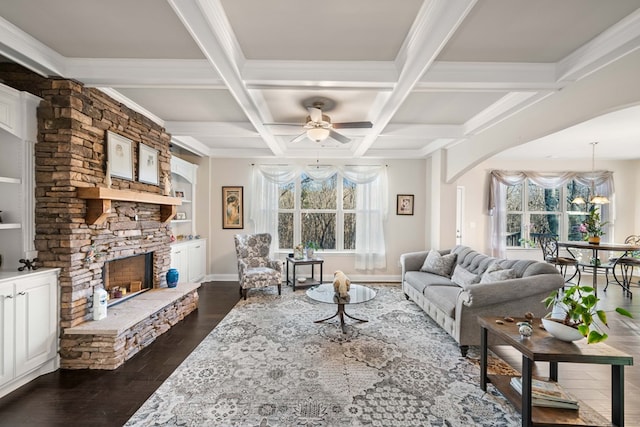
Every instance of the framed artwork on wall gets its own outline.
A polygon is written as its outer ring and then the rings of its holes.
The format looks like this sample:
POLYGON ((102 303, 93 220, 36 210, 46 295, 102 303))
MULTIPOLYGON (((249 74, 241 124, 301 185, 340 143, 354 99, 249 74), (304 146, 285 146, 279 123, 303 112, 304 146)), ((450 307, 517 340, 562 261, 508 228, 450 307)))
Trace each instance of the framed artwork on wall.
POLYGON ((115 177, 131 180, 133 180, 133 141, 115 133, 108 131, 107 134, 107 153, 108 157, 107 166, 108 176, 115 177))
POLYGON ((144 183, 155 185, 159 185, 158 164, 158 150, 152 148, 140 142, 139 146, 138 169, 138 181, 144 183))
POLYGON ((184 198, 185 196, 184 191, 176 190, 174 192, 174 196, 180 198, 184 198))
POLYGON ((397 197, 397 210, 396 215, 414 215, 414 195, 398 194, 397 197))
POLYGON ((244 229, 243 220, 243 186, 222 186, 222 205, 223 209, 222 213, 223 221, 223 229, 244 229))

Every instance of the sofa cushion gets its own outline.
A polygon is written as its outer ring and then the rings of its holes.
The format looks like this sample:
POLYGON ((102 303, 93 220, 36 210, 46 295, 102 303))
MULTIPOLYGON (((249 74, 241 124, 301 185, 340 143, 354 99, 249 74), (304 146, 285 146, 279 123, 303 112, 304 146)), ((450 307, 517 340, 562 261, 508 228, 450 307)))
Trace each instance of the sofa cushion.
POLYGON ((446 277, 450 277, 458 254, 453 254, 441 255, 438 251, 430 250, 421 269, 421 271, 446 277))
POLYGON ((419 293, 423 294, 424 288, 428 286, 444 286, 459 287, 448 278, 434 274, 430 273, 414 271, 410 271, 405 273, 404 280, 406 283, 416 289, 419 293))
POLYGON ((482 284, 486 283, 490 283, 512 279, 516 278, 516 271, 513 269, 506 269, 502 268, 498 262, 492 263, 483 274, 480 283, 482 284))
POLYGON ((458 296, 463 290, 459 287, 455 286, 427 286, 424 290, 424 295, 427 300, 443 312, 444 312, 447 317, 455 318, 455 309, 458 296))
POLYGON ((454 283, 466 289, 468 286, 479 283, 481 276, 467 270, 459 265, 456 265, 451 279, 454 283))

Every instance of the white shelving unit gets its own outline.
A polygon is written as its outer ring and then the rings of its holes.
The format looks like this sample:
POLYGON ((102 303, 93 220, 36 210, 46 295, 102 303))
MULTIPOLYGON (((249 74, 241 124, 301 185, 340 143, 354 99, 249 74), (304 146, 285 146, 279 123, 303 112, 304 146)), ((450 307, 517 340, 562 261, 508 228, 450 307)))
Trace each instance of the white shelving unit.
POLYGON ((183 213, 186 219, 175 219, 171 221, 172 231, 177 240, 172 244, 171 253, 171 267, 179 270, 179 283, 192 283, 204 280, 206 273, 206 249, 207 243, 206 239, 196 239, 197 232, 195 227, 196 211, 196 185, 197 165, 188 162, 178 157, 171 157, 171 179, 174 196, 181 196, 182 205, 177 208, 178 214, 183 213))
POLYGON ((3 259, 2 269, 16 271, 20 265, 18 260, 22 258, 31 258, 35 256, 34 240, 35 232, 34 213, 35 209, 34 190, 34 147, 37 137, 37 126, 36 109, 41 99, 25 92, 21 92, 0 83, 0 154, 0 226, 0 253, 3 259))

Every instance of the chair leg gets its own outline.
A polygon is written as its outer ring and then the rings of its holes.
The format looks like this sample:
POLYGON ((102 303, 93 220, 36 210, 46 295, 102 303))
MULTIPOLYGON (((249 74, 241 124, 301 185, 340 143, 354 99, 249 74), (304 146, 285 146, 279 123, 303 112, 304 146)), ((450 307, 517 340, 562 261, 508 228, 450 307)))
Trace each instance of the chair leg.
POLYGON ((278 295, 281 295, 281 290, 282 284, 280 283, 276 286, 278 286, 278 295))
POLYGON ((242 289, 242 295, 245 301, 247 299, 247 295, 248 291, 247 289, 242 289))

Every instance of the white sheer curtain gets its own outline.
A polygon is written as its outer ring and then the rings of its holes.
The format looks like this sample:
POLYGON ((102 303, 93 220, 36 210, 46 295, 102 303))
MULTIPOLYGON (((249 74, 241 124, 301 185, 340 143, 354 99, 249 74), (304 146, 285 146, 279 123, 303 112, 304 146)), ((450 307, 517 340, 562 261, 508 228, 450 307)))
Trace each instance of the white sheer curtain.
POLYGON ((272 249, 279 248, 278 229, 278 214, 279 186, 291 183, 303 172, 313 179, 322 180, 327 179, 337 172, 341 172, 343 176, 355 183, 357 188, 356 209, 356 233, 355 268, 361 270, 371 270, 379 268, 386 268, 386 250, 383 227, 388 211, 387 180, 386 168, 382 166, 341 166, 315 165, 302 168, 294 165, 259 165, 254 167, 250 203, 250 220, 254 223, 254 232, 269 232, 272 236, 272 249))
MULTIPOLYGON (((596 193, 610 198, 614 195, 613 172, 609 171, 577 172, 561 172, 557 173, 549 172, 517 171, 510 171, 492 170, 491 177, 488 210, 491 220, 491 246, 492 256, 504 258, 506 254, 506 193, 507 187, 519 184, 527 178, 540 187, 551 189, 561 187, 573 180, 583 185, 589 186, 594 185, 596 193)), ((611 220, 610 205, 601 205, 601 218, 603 222, 611 220)))

